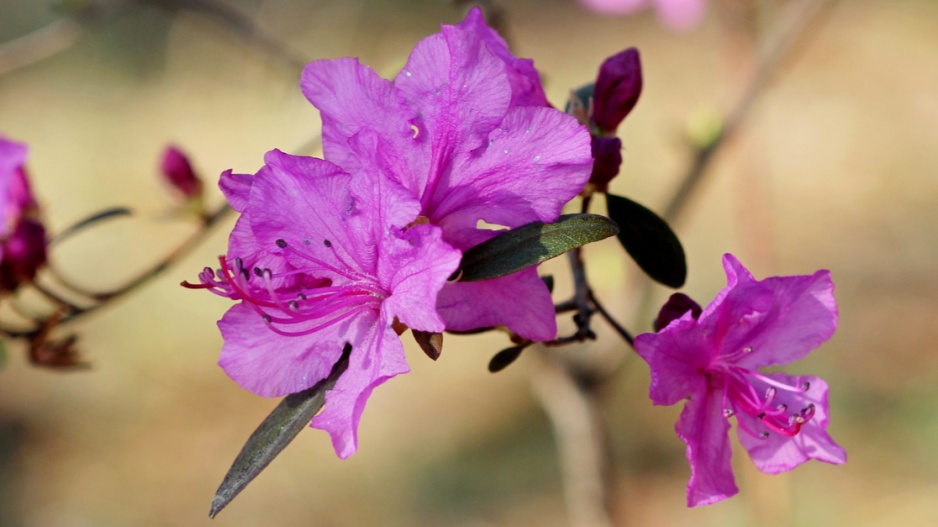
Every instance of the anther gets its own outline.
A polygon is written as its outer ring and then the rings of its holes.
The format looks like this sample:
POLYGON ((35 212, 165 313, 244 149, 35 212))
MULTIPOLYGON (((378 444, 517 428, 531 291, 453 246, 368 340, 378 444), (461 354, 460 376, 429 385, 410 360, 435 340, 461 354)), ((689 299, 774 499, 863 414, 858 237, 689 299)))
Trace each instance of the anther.
POLYGON ((764 431, 759 434, 759 438, 763 439, 767 439, 769 436, 770 435, 769 432, 766 432, 764 431))
POLYGON ((325 247, 330 248, 332 247, 332 244, 330 240, 326 239, 323 242, 325 246, 325 247))
POLYGON ((267 325, 271 324, 271 318, 269 315, 265 314, 261 316, 263 317, 262 318, 267 325))
POLYGON ((297 294, 297 300, 302 301, 308 300, 305 294, 301 292, 297 294))
POLYGON ((277 246, 281 248, 285 248, 288 246, 287 242, 283 239, 277 239, 276 242, 277 246))
POLYGON ((258 267, 254 267, 253 270, 254 274, 258 277, 262 277, 263 275, 263 271, 258 267))
POLYGON ((288 305, 290 309, 295 311, 299 309, 299 304, 295 301, 290 301, 289 300, 288 305))
POLYGON ((810 382, 806 381, 802 383, 801 387, 803 391, 807 391, 809 390, 811 385, 810 382))
POLYGON ((724 408, 726 409, 723 409, 723 415, 725 418, 729 418, 736 414, 735 413, 732 409, 728 408, 724 408))

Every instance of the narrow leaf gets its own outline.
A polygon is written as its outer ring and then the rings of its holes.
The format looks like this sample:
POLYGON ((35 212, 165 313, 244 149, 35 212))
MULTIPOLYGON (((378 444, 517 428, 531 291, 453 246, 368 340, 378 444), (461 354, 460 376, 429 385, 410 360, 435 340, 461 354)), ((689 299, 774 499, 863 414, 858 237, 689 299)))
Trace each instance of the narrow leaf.
POLYGON ((325 402, 325 394, 345 371, 348 365, 348 359, 352 348, 347 343, 341 357, 333 367, 329 376, 308 389, 285 397, 252 434, 236 458, 212 500, 210 515, 213 519, 228 504, 308 425, 315 414, 321 409, 325 402))
POLYGON ((442 351, 443 339, 442 333, 434 333, 415 330, 412 329, 412 333, 416 341, 427 355, 430 358, 434 361, 438 359, 442 351))
POLYGON ((470 249, 463 254, 461 269, 456 274, 461 281, 480 281, 507 275, 538 264, 562 254, 574 248, 612 236, 618 232, 616 224, 605 216, 590 214, 573 214, 560 217, 557 222, 550 224, 535 222, 505 232, 470 249))
POLYGON ((553 275, 542 275, 540 277, 547 287, 549 292, 553 293, 555 283, 553 275))
POLYGON ((673 288, 679 288, 684 284, 687 272, 685 254, 680 242, 667 223, 652 211, 629 199, 611 194, 606 194, 609 215, 619 226, 618 239, 628 253, 643 271, 656 281, 673 288))
POLYGON ((519 345, 505 349, 497 353, 490 361, 488 368, 491 373, 499 372, 517 360, 522 352, 527 346, 523 345, 519 345))

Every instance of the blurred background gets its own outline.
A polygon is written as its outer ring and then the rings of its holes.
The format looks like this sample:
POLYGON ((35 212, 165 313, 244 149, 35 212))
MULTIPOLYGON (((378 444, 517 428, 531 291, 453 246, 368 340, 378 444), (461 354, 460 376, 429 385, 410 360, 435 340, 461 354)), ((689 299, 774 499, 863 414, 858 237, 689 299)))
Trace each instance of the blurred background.
MULTIPOLYGON (((601 393, 613 451, 615 525, 938 525, 938 176, 938 3, 931 0, 854 0, 838 3, 813 23, 752 106, 673 223, 687 253, 690 274, 684 291, 705 304, 725 284, 720 255, 732 251, 759 277, 833 271, 841 323, 833 339, 786 372, 820 375, 831 385, 830 434, 848 451, 848 464, 838 467, 812 462, 780 477, 759 474, 737 444, 733 459, 741 494, 720 504, 694 509, 684 507, 689 469, 673 426, 681 407, 651 407, 647 366, 596 319, 599 342, 561 351, 599 353, 622 366, 601 393)), ((32 367, 19 343, 9 342, 0 382, 0 527, 326 525, 453 526, 568 525, 552 427, 533 389, 543 365, 535 352, 494 376, 485 369, 491 355, 509 344, 503 335, 447 336, 442 358, 433 364, 406 338, 412 372, 380 387, 371 398, 361 423, 359 452, 347 461, 337 460, 325 432, 307 430, 214 521, 207 517, 211 497, 247 436, 276 404, 239 389, 215 364, 221 340, 214 323, 230 305, 223 298, 178 287, 224 251, 233 216, 193 252, 144 289, 73 326, 92 369, 63 373, 32 367)), ((466 7, 433 0, 217 0, 240 18, 204 2, 122 2, 117 9, 90 10, 82 23, 61 28, 36 58, 0 54, 0 133, 30 145, 29 171, 52 233, 106 206, 131 206, 136 216, 99 225, 54 248, 52 259, 63 275, 104 290, 134 276, 198 227, 171 212, 175 204, 158 179, 158 156, 169 141, 186 150, 209 185, 209 203, 222 201, 213 183, 224 168, 253 173, 271 148, 306 154, 319 129, 318 113, 297 89, 303 61, 355 55, 388 78, 400 69, 413 45, 444 23, 459 23, 466 7)), ((618 130, 625 146, 623 172, 610 189, 661 212, 690 165, 694 143, 735 106, 759 60, 754 35, 765 33, 787 2, 762 1, 755 15, 743 0, 712 0, 699 26, 678 33, 661 24, 652 10, 625 17, 604 17, 571 0, 527 0, 500 3, 515 53, 535 60, 554 104, 561 107, 570 89, 594 80, 601 60, 631 45, 641 49, 646 87, 637 107, 618 130)), ((586 247, 587 270, 599 297, 635 333, 649 330, 655 309, 670 292, 656 285, 643 303, 645 278, 612 239, 586 247)), ((0 43, 28 35, 88 6, 82 2, 4 0, 0 6, 0 43)), ((558 279, 557 299, 571 292, 564 260, 543 266, 558 279)))

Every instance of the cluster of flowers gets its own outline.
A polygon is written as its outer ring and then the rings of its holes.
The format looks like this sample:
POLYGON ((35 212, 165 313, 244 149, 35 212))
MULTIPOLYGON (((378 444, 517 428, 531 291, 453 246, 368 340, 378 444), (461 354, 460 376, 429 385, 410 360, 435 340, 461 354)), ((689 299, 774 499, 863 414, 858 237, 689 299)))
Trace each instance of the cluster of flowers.
POLYGON ((26 171, 24 167, 28 151, 26 146, 0 136, 0 293, 16 291, 22 284, 32 282, 37 272, 46 262, 47 241, 45 228, 39 216, 39 206, 31 190, 26 171))
MULTIPOLYGON (((634 105, 642 86, 637 52, 628 49, 605 63, 586 113, 575 118, 549 106, 532 61, 516 58, 475 8, 464 22, 418 42, 403 70, 390 82, 352 58, 309 63, 302 75, 302 93, 322 112, 324 160, 270 151, 256 175, 223 173, 219 184, 232 207, 241 214, 218 269, 205 268, 192 288, 204 288, 236 302, 218 323, 224 339, 219 365, 242 387, 263 396, 282 396, 304 390, 326 378, 349 344, 348 367, 326 395, 326 405, 311 425, 329 432, 337 455, 345 459, 357 450, 357 425, 373 388, 408 370, 399 336, 406 329, 434 333, 503 326, 524 339, 542 342, 556 337, 556 317, 550 294, 534 268, 489 281, 465 283, 455 276, 463 252, 498 233, 478 226, 480 221, 512 228, 536 221, 554 222, 564 205, 590 184, 601 192, 618 170, 621 146, 613 131, 634 105)), ((729 284, 705 310, 683 296, 675 296, 662 312, 658 332, 637 336, 635 350, 652 368, 651 398, 658 405, 689 399, 677 427, 693 470, 687 500, 691 506, 716 502, 737 493, 730 467, 729 417, 736 415, 740 440, 760 469, 771 474, 787 470, 811 458, 841 464, 846 456, 827 434, 827 387, 820 378, 759 373, 758 368, 797 360, 832 336, 838 318, 829 272, 757 281, 729 254, 724 258, 729 284)))

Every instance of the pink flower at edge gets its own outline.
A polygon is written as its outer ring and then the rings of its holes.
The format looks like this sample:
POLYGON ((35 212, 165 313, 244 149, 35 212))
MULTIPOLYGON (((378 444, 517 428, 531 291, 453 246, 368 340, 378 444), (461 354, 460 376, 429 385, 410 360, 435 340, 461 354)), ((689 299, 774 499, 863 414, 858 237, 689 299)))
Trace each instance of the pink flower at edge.
MULTIPOLYGON (((534 66, 511 55, 501 38, 485 25, 480 12, 474 9, 460 26, 448 26, 417 44, 403 70, 390 82, 353 59, 321 60, 306 66, 301 83, 304 94, 322 113, 324 156, 353 174, 363 161, 379 166, 420 199, 420 215, 443 229, 444 240, 463 251, 497 234, 477 227, 479 220, 512 228, 536 221, 555 222, 563 206, 584 187, 592 168, 589 132, 573 118, 546 106, 534 66), (378 134, 377 148, 362 150, 353 138, 366 129, 378 134)), ((491 281, 447 284, 439 296, 438 309, 449 330, 467 330, 501 324, 531 340, 550 340, 556 335, 556 320, 549 292, 533 268, 491 281)))
POLYGON ((218 273, 207 268, 200 275, 202 286, 238 302, 218 322, 224 341, 219 364, 241 387, 263 396, 281 396, 305 390, 327 376, 348 342, 352 347, 348 368, 327 394, 324 410, 313 419, 312 426, 329 432, 338 457, 345 458, 356 452, 358 422, 371 391, 391 377, 408 371, 402 345, 392 325, 396 320, 413 329, 440 333, 445 327, 432 301, 457 267, 461 253, 442 241, 439 227, 411 224, 419 212, 419 203, 411 193, 367 166, 354 178, 331 163, 315 158, 291 156, 275 150, 265 156, 266 165, 253 177, 225 172, 220 183, 233 207, 242 213, 229 240, 229 250, 218 273))
POLYGON ((832 336, 837 326, 838 314, 829 271, 821 271, 809 276, 772 277, 758 282, 731 254, 723 258, 728 284, 696 320, 690 310, 657 333, 645 333, 635 338, 635 350, 650 365, 652 378, 650 395, 655 405, 670 405, 687 400, 675 430, 686 444, 692 475, 688 485, 687 506, 712 504, 738 493, 730 465, 729 417, 736 416, 738 438, 760 471, 772 474, 788 471, 811 458, 838 465, 846 461, 846 453, 826 433, 828 422, 827 384, 821 378, 759 372, 759 368, 788 363, 802 358, 832 336))
POLYGON ((700 23, 703 17, 706 5, 705 0, 579 0, 582 4, 599 13, 611 15, 627 15, 650 7, 654 7, 660 20, 669 28, 680 31, 691 29, 700 23))

